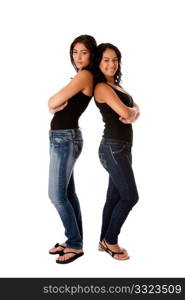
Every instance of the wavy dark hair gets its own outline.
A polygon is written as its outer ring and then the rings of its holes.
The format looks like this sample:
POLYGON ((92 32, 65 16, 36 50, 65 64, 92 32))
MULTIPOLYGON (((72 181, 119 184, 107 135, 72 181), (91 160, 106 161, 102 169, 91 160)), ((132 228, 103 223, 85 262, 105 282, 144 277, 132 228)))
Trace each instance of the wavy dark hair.
POLYGON ((92 73, 94 68, 95 51, 96 53, 97 44, 95 38, 89 35, 81 35, 76 38, 75 38, 70 47, 70 56, 71 62, 77 72, 78 70, 74 62, 73 55, 73 50, 75 46, 77 43, 81 43, 85 45, 85 46, 90 52, 90 62, 88 66, 83 68, 83 69, 90 70, 92 73))
POLYGON ((114 50, 117 56, 118 60, 118 69, 115 74, 114 77, 114 79, 115 83, 119 85, 119 84, 121 81, 121 75, 122 77, 121 68, 121 53, 117 47, 112 44, 108 43, 102 43, 97 46, 96 51, 94 66, 95 80, 95 85, 100 82, 107 82, 107 80, 103 73, 101 71, 99 67, 99 65, 103 56, 104 51, 108 49, 110 49, 114 50))

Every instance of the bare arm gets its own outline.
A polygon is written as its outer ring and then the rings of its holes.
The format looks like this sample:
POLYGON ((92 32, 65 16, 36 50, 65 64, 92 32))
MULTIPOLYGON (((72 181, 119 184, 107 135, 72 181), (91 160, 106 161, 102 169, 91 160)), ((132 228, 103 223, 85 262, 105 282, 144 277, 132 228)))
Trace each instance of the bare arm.
POLYGON ((126 124, 128 124, 132 123, 136 121, 140 115, 140 111, 139 107, 135 102, 133 106, 134 107, 135 107, 137 111, 136 115, 135 116, 135 117, 125 119, 121 117, 119 119, 120 121, 126 124))
POLYGON ((94 93, 96 101, 101 103, 105 103, 111 107, 119 116, 125 120, 133 118, 135 118, 137 113, 137 108, 134 106, 131 108, 125 105, 120 99, 114 91, 114 90, 107 85, 103 83, 99 83, 96 87, 94 93))
POLYGON ((137 113, 134 121, 136 121, 140 115, 140 111, 139 107, 135 102, 133 106, 134 107, 136 107, 137 111, 137 113))
POLYGON ((67 85, 62 89, 50 98, 48 102, 48 106, 49 110, 51 109, 55 109, 59 107, 77 93, 84 89, 89 83, 89 79, 92 83, 93 78, 92 74, 88 71, 86 70, 82 70, 70 81, 68 85, 67 85))
POLYGON ((68 102, 67 100, 66 102, 65 102, 60 106, 54 109, 50 108, 49 107, 49 111, 52 115, 53 114, 61 110, 62 110, 67 106, 68 102))

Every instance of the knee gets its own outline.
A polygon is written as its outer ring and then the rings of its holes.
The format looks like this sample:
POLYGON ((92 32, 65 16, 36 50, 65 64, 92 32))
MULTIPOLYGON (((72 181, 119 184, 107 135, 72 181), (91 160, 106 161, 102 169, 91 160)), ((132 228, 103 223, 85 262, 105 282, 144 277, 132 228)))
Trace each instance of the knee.
POLYGON ((49 188, 48 195, 52 203, 55 207, 62 205, 64 203, 65 203, 67 195, 67 193, 65 191, 61 192, 60 193, 56 191, 53 191, 50 189, 49 188))
POLYGON ((49 188, 48 195, 48 196, 52 204, 55 204, 56 200, 57 200, 55 195, 49 188))

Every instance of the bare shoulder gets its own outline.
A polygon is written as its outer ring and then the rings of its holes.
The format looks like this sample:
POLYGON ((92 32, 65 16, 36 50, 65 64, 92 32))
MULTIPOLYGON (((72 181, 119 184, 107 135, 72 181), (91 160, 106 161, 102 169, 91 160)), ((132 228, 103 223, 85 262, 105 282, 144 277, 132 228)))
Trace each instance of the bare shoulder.
POLYGON ((112 93, 112 91, 111 87, 106 84, 107 83, 102 82, 98 83, 95 87, 94 93, 95 92, 97 94, 112 93))
POLYGON ((99 82, 101 83, 97 83, 96 87, 95 85, 95 89, 96 91, 100 90, 101 92, 102 89, 106 89, 107 86, 108 85, 103 82, 99 82))
POLYGON ((95 88, 94 93, 95 97, 97 102, 105 102, 104 98, 105 99, 107 99, 110 95, 114 94, 114 92, 111 87, 109 87, 106 83, 102 82, 100 83, 98 83, 95 88))
POLYGON ((93 74, 88 70, 81 70, 81 71, 77 73, 77 76, 82 79, 86 80, 86 79, 90 80, 88 79, 93 79, 93 74))

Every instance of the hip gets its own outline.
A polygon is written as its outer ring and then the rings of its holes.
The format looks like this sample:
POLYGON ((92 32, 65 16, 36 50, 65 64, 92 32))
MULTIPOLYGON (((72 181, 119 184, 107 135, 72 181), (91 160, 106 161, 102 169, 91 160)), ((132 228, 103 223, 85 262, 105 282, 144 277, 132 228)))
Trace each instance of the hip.
POLYGON ((71 141, 75 140, 78 141, 83 141, 82 133, 80 128, 76 128, 74 129, 67 129, 53 130, 49 130, 49 136, 50 142, 54 142, 58 140, 59 141, 60 139, 60 142, 71 141))
POLYGON ((100 160, 103 164, 106 167, 111 164, 112 165, 125 164, 127 160, 130 163, 132 163, 132 143, 124 140, 115 139, 103 138, 101 141, 99 148, 99 156, 100 160))
POLYGON ((82 150, 83 144, 83 139, 81 131, 78 127, 77 129, 56 130, 50 130, 49 132, 50 152, 51 158, 53 155, 63 160, 64 159, 65 160, 69 158, 67 157, 72 157, 75 159, 79 156, 82 150))

